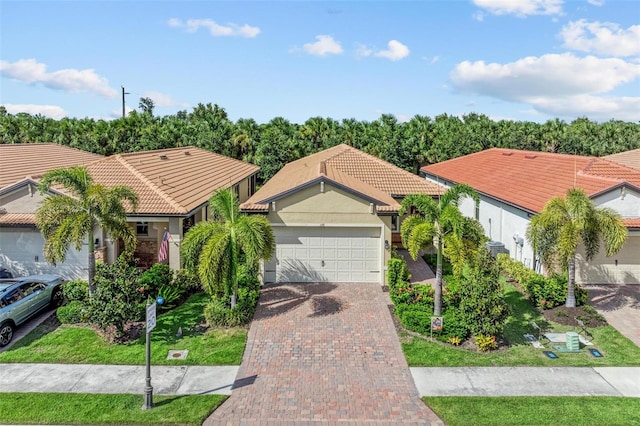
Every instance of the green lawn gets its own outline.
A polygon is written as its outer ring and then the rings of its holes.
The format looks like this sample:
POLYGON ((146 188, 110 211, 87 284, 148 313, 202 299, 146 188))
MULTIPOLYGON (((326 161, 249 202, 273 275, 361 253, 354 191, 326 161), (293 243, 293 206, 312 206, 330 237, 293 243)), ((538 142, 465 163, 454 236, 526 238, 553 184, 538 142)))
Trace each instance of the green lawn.
POLYGON ((0 423, 5 424, 89 424, 94 425, 105 424, 148 425, 200 425, 227 397, 223 395, 185 396, 154 396, 154 408, 147 410, 141 410, 144 401, 142 395, 122 394, 94 394, 26 393, 0 393, 0 423))
POLYGON ((505 325, 505 337, 512 345, 507 350, 482 353, 461 349, 437 342, 432 342, 407 335, 401 335, 402 346, 408 362, 410 366, 603 366, 640 366, 640 348, 612 327, 608 326, 590 328, 589 331, 593 336, 594 347, 604 354, 603 358, 593 358, 587 350, 573 354, 557 352, 559 359, 549 359, 542 353, 542 349, 537 349, 525 341, 523 334, 535 332, 530 325, 530 321, 536 321, 539 325, 552 329, 556 332, 572 331, 573 327, 546 323, 542 317, 512 285, 506 285, 505 295, 512 312, 505 325))
MULTIPOLYGON (((152 332, 152 364, 157 365, 235 365, 240 364, 246 341, 247 330, 243 328, 217 329, 204 332, 198 327, 203 321, 203 309, 209 296, 198 294, 193 296, 181 306, 169 312, 159 315, 156 327, 152 332), (170 349, 177 350, 189 349, 187 360, 166 360, 167 354, 170 349), (180 326, 184 335, 180 338, 176 338, 176 332, 180 326)), ((11 348, 0 355, 0 363, 18 362, 31 363, 77 363, 141 365, 145 364, 145 338, 144 333, 137 341, 126 344, 108 344, 91 328, 66 325, 62 325, 52 330, 40 325, 11 348)))
POLYGON ((489 426, 487 425, 506 426, 522 425, 533 426, 541 425, 586 426, 623 426, 640 424, 640 404, 637 398, 613 397, 424 397, 424 402, 449 426, 464 425, 489 426))

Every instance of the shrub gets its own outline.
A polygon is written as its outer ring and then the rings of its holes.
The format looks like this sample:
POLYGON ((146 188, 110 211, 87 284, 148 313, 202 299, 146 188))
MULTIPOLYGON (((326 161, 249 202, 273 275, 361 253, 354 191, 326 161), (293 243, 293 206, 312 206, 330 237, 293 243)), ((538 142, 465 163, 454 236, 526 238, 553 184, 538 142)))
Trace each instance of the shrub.
POLYGON ((390 259, 388 263, 387 280, 388 285, 391 290, 396 287, 400 284, 408 281, 410 276, 409 270, 407 265, 403 258, 395 257, 390 259))
POLYGON ((138 280, 138 284, 139 288, 143 288, 144 295, 147 296, 156 297, 160 288, 170 286, 173 280, 173 271, 168 264, 156 263, 150 268, 144 271, 138 280))
POLYGON ((259 290, 252 290, 245 288, 238 288, 238 300, 233 310, 230 306, 229 298, 223 297, 215 297, 205 306, 204 313, 205 318, 208 324, 212 326, 223 326, 228 327, 245 325, 251 321, 256 308, 260 293, 259 290))
POLYGON ((85 303, 79 300, 72 300, 64 306, 59 307, 56 312, 56 316, 60 323, 65 324, 73 324, 87 322, 89 313, 85 303))
POLYGON ((423 306, 415 305, 409 305, 406 304, 402 305, 397 305, 395 312, 403 326, 405 329, 424 334, 429 334, 431 327, 431 310, 423 306))
POLYGON ((88 282, 84 280, 80 279, 76 279, 65 283, 62 288, 64 297, 67 302, 76 301, 80 301, 82 302, 88 300, 89 295, 88 286, 88 282))
POLYGON ((459 305, 460 299, 460 278, 452 275, 447 276, 443 277, 443 283, 445 284, 443 287, 443 304, 445 308, 451 306, 455 307, 459 305))
POLYGON ((181 269, 175 272, 173 281, 172 282, 172 286, 184 289, 188 293, 193 293, 202 290, 202 285, 199 278, 196 273, 188 269, 181 269))
POLYGON ((145 302, 146 298, 144 292, 140 290, 138 283, 139 273, 136 267, 127 263, 121 256, 115 263, 110 265, 102 264, 97 264, 95 279, 96 289, 89 301, 89 322, 96 325, 104 331, 114 326, 116 330, 116 337, 120 337, 124 332, 126 324, 131 321, 140 321, 144 316, 145 302))
POLYGON ((172 285, 168 285, 166 286, 162 286, 158 291, 158 297, 162 297, 163 301, 162 305, 160 305, 161 309, 166 310, 175 307, 177 303, 181 300, 185 292, 182 288, 172 285))
POLYGON ((401 282, 394 288, 390 290, 390 296, 395 305, 403 304, 410 305, 417 305, 429 308, 433 311, 434 301, 434 291, 430 284, 410 284, 405 282, 401 282))
POLYGON ((460 281, 460 303, 459 307, 462 320, 473 335, 492 335, 497 336, 502 335, 504 324, 509 313, 508 306, 504 298, 503 286, 500 280, 499 270, 495 261, 488 250, 484 249, 478 252, 478 258, 474 261, 475 267, 466 266, 460 281))
POLYGON ((442 341, 449 342, 452 338, 455 340, 464 341, 469 335, 469 328, 464 319, 459 309, 454 307, 450 307, 444 312, 443 319, 443 326, 442 330, 438 335, 438 339, 442 341))
POLYGON ((496 337, 491 335, 483 335, 482 334, 474 336, 475 343, 479 351, 485 352, 490 350, 494 350, 498 348, 498 343, 497 345, 496 337))

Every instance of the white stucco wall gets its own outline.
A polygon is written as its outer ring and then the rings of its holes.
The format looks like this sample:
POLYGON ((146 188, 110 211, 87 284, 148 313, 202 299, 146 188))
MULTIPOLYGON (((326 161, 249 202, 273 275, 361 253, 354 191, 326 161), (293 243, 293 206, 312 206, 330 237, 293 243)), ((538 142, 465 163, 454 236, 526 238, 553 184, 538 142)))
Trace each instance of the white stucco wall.
POLYGON ((605 193, 593 198, 595 204, 600 207, 608 207, 618 212, 624 218, 640 218, 640 193, 631 188, 623 187, 605 193))

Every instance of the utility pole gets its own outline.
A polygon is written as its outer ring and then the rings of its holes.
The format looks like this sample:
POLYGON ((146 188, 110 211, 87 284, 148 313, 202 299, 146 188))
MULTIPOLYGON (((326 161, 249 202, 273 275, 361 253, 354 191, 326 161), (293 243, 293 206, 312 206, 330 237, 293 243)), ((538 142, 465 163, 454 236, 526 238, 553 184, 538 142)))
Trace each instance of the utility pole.
POLYGON ((122 116, 124 119, 126 115, 125 110, 125 95, 130 94, 129 92, 125 92, 125 90, 124 86, 121 86, 122 90, 122 116))

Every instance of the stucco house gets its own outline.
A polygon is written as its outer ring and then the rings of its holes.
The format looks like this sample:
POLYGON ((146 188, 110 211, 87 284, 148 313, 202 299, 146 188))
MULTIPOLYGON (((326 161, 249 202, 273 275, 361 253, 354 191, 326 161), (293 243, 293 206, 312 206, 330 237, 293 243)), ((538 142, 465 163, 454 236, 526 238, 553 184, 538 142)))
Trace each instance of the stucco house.
POLYGON ((313 282, 324 281, 384 283, 386 264, 390 257, 392 244, 399 241, 399 213, 401 199, 409 193, 425 193, 435 196, 444 193, 445 188, 345 144, 342 144, 287 164, 240 207, 243 212, 266 215, 273 227, 276 240, 276 252, 273 258, 263 265, 263 282, 313 282))
POLYGON ((502 243, 512 258, 522 261, 527 267, 539 269, 530 245, 525 236, 526 230, 532 216, 542 211, 547 201, 556 196, 563 197, 569 188, 581 187, 597 206, 612 208, 620 213, 629 231, 628 241, 619 253, 609 258, 604 255, 604 249, 588 263, 579 252, 576 281, 582 284, 640 284, 640 170, 629 167, 610 159, 593 157, 493 148, 484 151, 423 167, 421 173, 428 181, 449 186, 462 183, 470 185, 480 193, 481 200, 478 207, 468 200, 461 202, 460 208, 464 215, 478 219, 484 228, 486 234, 494 243, 494 247, 502 243))
MULTIPOLYGON (((36 188, 39 177, 45 172, 54 168, 85 164, 95 182, 108 186, 129 185, 139 197, 139 205, 135 212, 129 212, 127 218, 137 236, 137 248, 135 254, 140 266, 147 267, 158 260, 158 252, 165 230, 169 232, 168 264, 175 269, 181 268, 179 248, 184 234, 193 224, 208 218, 208 200, 214 191, 229 187, 234 188, 241 201, 247 200, 255 191, 255 180, 259 167, 194 147, 187 147, 131 153, 102 157, 54 144, 18 144, 14 145, 0 145, 0 157, 12 165, 11 169, 0 168, 0 265, 7 268, 17 275, 51 272, 60 274, 68 278, 87 277, 87 246, 80 251, 70 250, 64 263, 53 266, 44 261, 43 249, 44 241, 34 223, 35 213, 42 199, 36 188)), ((112 263, 122 250, 121 245, 100 229, 96 229, 94 243, 97 259, 112 263)), ((52 193, 59 191, 53 187, 52 193)))

